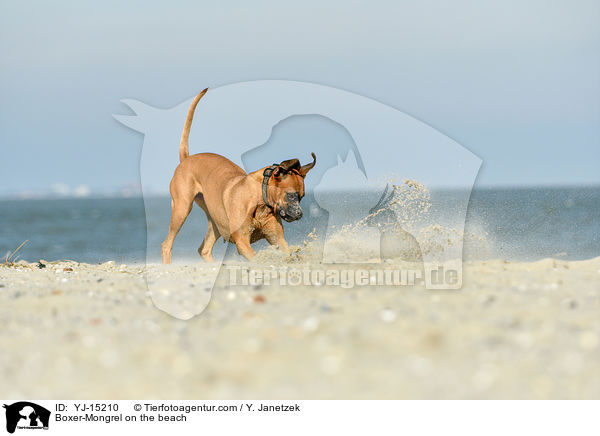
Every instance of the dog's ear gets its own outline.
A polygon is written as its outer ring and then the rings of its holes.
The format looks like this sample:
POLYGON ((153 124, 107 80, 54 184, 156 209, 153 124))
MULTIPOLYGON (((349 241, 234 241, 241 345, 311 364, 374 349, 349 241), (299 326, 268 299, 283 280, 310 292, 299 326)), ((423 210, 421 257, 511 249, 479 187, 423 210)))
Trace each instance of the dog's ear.
POLYGON ((299 171, 301 167, 298 159, 291 159, 283 161, 279 164, 278 168, 281 168, 284 172, 288 172, 292 170, 297 170, 299 171))
POLYGON ((311 151, 311 155, 313 159, 313 162, 305 165, 300 168, 299 171, 302 177, 305 177, 308 172, 315 166, 316 162, 316 155, 312 152, 311 151))
POLYGON ((283 169, 279 166, 278 166, 273 170, 272 175, 273 177, 277 179, 281 178, 284 173, 283 169))
POLYGON ((273 177, 279 178, 293 170, 300 171, 301 167, 298 159, 290 159, 281 162, 275 169, 273 172, 273 177))

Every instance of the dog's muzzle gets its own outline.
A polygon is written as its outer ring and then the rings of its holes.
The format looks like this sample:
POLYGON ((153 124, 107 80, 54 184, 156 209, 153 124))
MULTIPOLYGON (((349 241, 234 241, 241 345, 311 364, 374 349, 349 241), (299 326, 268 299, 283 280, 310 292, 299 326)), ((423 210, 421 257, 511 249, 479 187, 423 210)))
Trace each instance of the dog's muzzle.
POLYGON ((291 222, 300 219, 303 215, 302 209, 299 202, 300 200, 298 193, 287 193, 286 196, 287 203, 280 205, 278 212, 281 218, 288 222, 291 222))
POLYGON ((279 214, 281 218, 288 222, 291 222, 297 220, 301 218, 303 214, 302 210, 299 206, 296 208, 280 208, 279 210, 279 214))

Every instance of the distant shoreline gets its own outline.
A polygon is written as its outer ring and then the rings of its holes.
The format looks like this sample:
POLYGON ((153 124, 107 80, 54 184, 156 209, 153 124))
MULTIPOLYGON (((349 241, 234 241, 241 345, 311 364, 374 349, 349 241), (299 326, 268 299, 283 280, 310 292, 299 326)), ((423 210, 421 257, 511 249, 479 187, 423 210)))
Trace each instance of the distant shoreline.
MULTIPOLYGON (((17 201, 72 200, 134 199, 155 198, 163 198, 171 196, 168 192, 156 192, 148 195, 144 195, 140 192, 128 194, 120 194, 115 192, 109 193, 92 193, 88 195, 61 195, 53 193, 41 193, 0 195, 0 201, 17 201)), ((567 185, 491 185, 475 186, 471 192, 495 192, 518 191, 530 190, 541 191, 545 190, 549 191, 570 190, 595 190, 600 189, 600 184, 572 184, 567 185)), ((428 189, 433 193, 456 192, 463 192, 468 191, 468 188, 456 187, 432 187, 428 189)), ((364 190, 357 190, 349 189, 342 191, 331 190, 330 193, 343 192, 369 192, 364 190)))

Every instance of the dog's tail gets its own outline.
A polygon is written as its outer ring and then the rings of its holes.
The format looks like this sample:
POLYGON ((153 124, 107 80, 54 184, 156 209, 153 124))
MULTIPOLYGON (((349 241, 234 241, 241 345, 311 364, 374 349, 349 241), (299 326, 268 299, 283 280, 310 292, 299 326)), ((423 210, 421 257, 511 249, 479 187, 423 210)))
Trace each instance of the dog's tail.
POLYGON ((195 109, 200 99, 204 96, 208 89, 207 87, 197 95, 190 106, 184 126, 181 138, 179 154, 180 162, 189 157, 189 145, 188 140, 195 109))

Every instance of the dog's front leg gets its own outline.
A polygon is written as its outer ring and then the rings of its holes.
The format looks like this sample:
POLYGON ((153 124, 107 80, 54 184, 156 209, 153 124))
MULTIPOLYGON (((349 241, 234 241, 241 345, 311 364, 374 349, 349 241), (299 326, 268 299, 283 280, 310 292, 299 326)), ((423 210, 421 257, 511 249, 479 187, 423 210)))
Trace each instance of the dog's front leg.
POLYGON ((232 238, 236 245, 239 254, 243 255, 245 257, 250 260, 256 255, 250 244, 250 233, 241 231, 237 231, 232 234, 232 238))
POLYGON ((263 232, 268 242, 272 245, 277 247, 282 250, 289 255, 290 251, 288 245, 284 237, 284 231, 282 223, 274 215, 263 225, 263 232))
POLYGON ((238 253, 250 260, 256 255, 251 246, 251 236, 254 229, 251 224, 254 212, 256 208, 256 202, 258 194, 251 194, 255 191, 260 192, 257 187, 257 183, 246 177, 244 180, 225 193, 224 198, 224 202, 229 220, 231 240, 236 244, 238 253))

